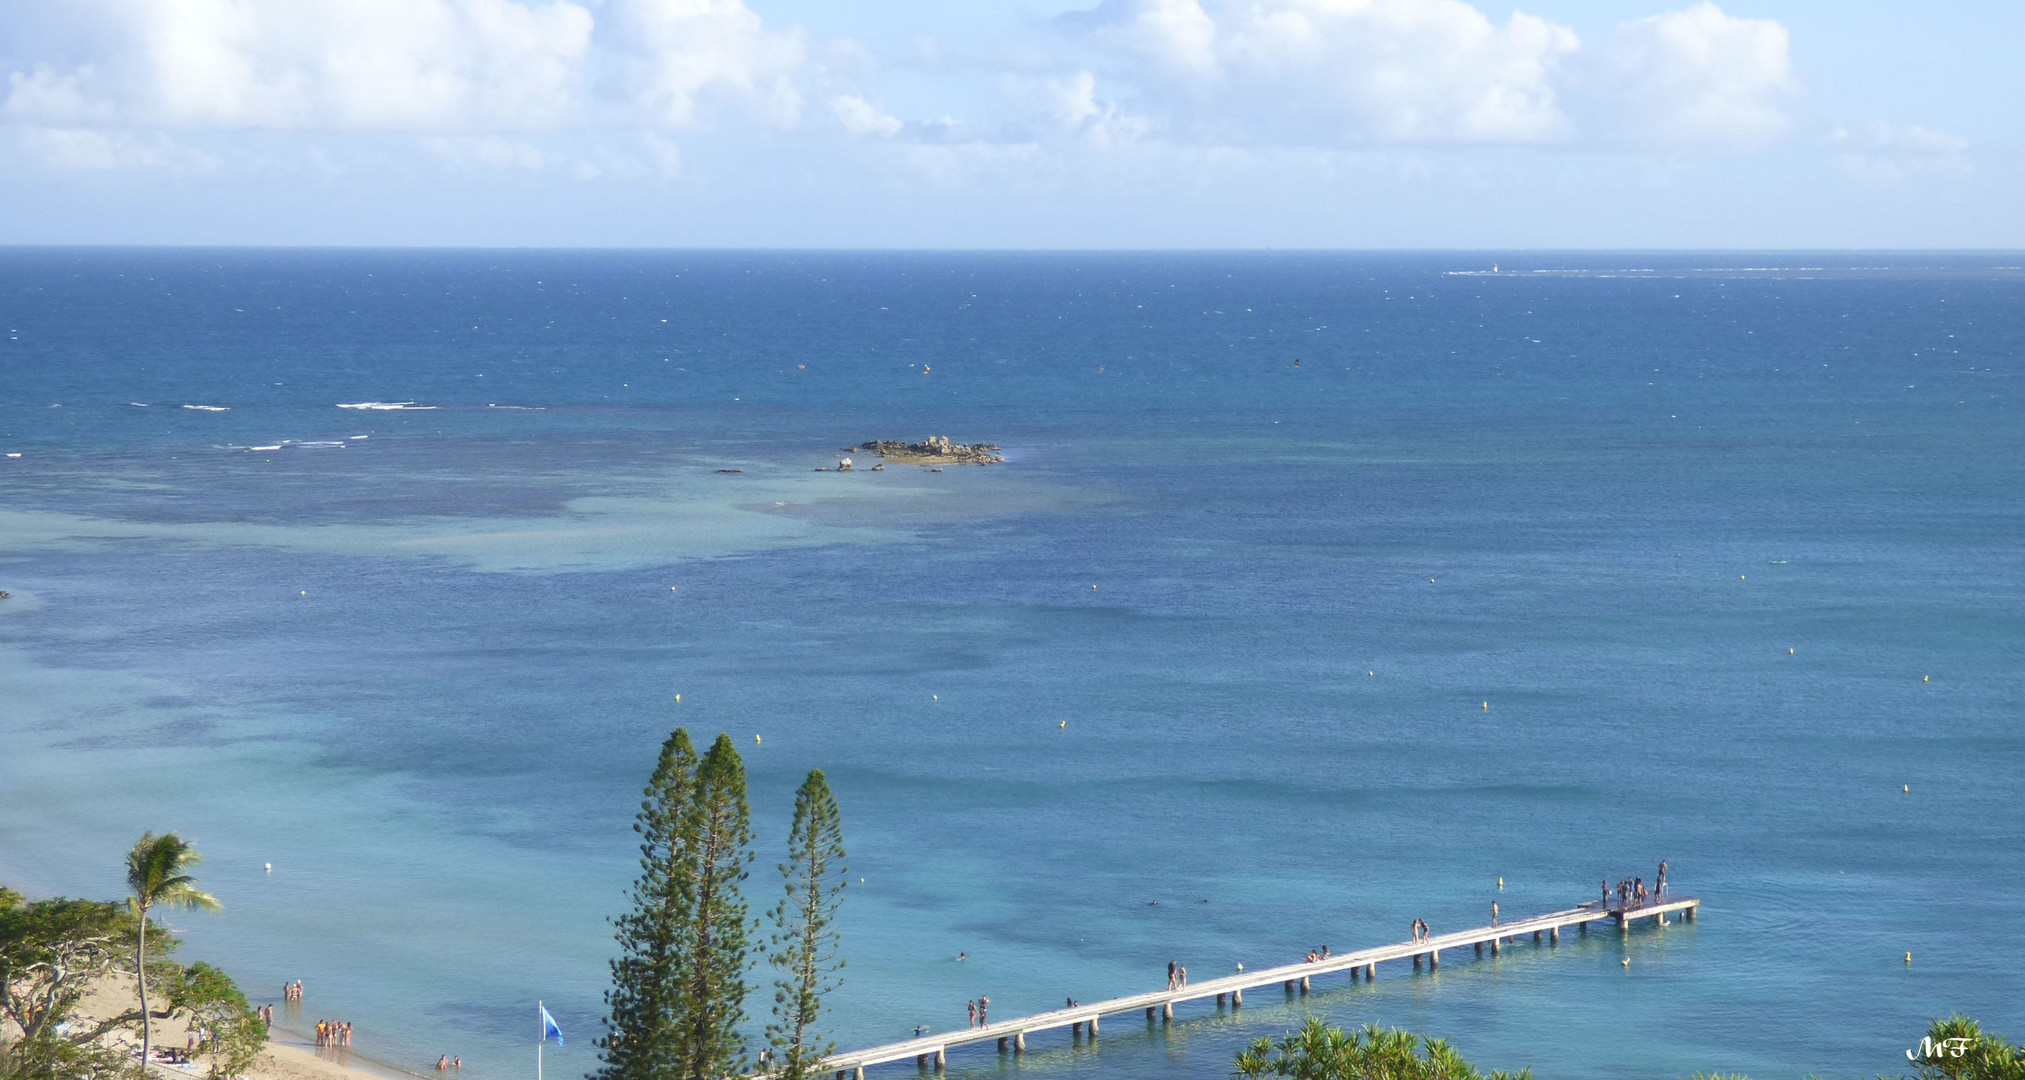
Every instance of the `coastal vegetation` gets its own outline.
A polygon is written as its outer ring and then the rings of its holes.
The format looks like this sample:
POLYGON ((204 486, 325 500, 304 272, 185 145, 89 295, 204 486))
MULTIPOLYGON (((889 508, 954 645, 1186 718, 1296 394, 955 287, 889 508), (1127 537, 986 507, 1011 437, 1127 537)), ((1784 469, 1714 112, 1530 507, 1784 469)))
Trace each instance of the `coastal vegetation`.
POLYGON ((821 1061, 835 1051, 834 1043, 815 1032, 825 995, 836 988, 844 961, 838 953, 835 919, 846 883, 840 813, 822 770, 812 770, 797 792, 789 839, 789 860, 778 867, 784 880, 784 894, 773 910, 772 964, 778 969, 773 1022, 767 1029, 769 1044, 778 1057, 777 1075, 786 1080, 804 1080, 818 1073, 821 1061))
MULTIPOLYGON (((612 985, 606 995, 608 1033, 598 1043, 603 1061, 595 1080, 711 1080, 745 1071, 748 968, 756 925, 741 888, 754 858, 743 762, 726 733, 699 757, 686 729, 676 729, 664 743, 636 817, 641 867, 630 894, 632 910, 614 920, 620 953, 611 963, 612 985)), ((799 1079, 815 1075, 833 1046, 815 1031, 823 996, 836 987, 841 967, 834 924, 844 871, 840 815, 823 774, 814 770, 797 793, 788 860, 780 865, 785 895, 773 909, 772 963, 780 972, 768 1040, 776 1054, 768 1070, 799 1079)))
POLYGON ((198 880, 187 872, 201 862, 201 855, 173 831, 157 837, 153 832, 144 834, 127 855, 128 904, 135 916, 135 972, 141 1016, 141 1060, 149 1060, 152 1027, 149 1019, 146 951, 149 914, 153 908, 219 910, 220 904, 213 896, 197 888, 198 880))
POLYGON ((181 944, 148 914, 159 908, 216 906, 216 900, 199 891, 187 871, 199 861, 195 851, 176 834, 147 834, 129 854, 127 867, 133 894, 123 902, 62 898, 33 900, 0 886, 0 1080, 127 1080, 142 1073, 131 1039, 149 1047, 152 1021, 174 1019, 204 1034, 199 1060, 217 1080, 244 1074, 267 1043, 265 1025, 227 974, 202 962, 184 966, 166 958, 181 944), (105 992, 129 979, 136 994, 130 997, 105 992))
MULTIPOLYGON (((1311 1015, 1303 1027, 1276 1040, 1260 1037, 1236 1057, 1236 1073, 1247 1080, 1284 1076, 1296 1080, 1486 1080, 1481 1072, 1465 1060, 1444 1040, 1421 1036, 1401 1029, 1383 1029, 1371 1024, 1359 1031, 1347 1032, 1311 1015)), ((1531 1080, 1530 1069, 1515 1072, 1493 1071, 1487 1080, 1531 1080)))

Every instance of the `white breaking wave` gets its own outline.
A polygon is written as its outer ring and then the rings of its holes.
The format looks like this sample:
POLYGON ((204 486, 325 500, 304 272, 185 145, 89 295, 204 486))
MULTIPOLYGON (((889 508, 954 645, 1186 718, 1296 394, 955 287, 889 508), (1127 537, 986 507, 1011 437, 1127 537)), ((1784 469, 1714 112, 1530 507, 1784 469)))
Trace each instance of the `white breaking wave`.
POLYGON ((422 411, 433 410, 439 407, 432 405, 420 405, 413 401, 397 402, 374 402, 340 403, 335 406, 342 409, 380 411, 422 411))
POLYGON ((365 440, 369 438, 369 435, 358 435, 349 437, 351 441, 365 440))
POLYGON ((520 411, 546 411, 546 407, 529 406, 507 405, 493 403, 489 403, 488 408, 505 410, 520 411))
POLYGON ((250 451, 280 451, 283 447, 279 444, 274 445, 246 447, 250 451))
POLYGON ((184 409, 209 412, 219 412, 230 411, 230 407, 190 404, 185 404, 181 406, 184 409))

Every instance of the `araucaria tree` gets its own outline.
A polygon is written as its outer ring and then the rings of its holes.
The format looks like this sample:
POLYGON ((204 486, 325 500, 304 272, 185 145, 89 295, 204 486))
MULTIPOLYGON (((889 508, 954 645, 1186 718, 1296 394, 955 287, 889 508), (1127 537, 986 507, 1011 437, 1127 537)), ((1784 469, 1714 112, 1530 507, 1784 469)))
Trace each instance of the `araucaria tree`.
POLYGON ((679 1023, 687 1029, 682 1048, 686 1056, 677 1075, 682 1080, 714 1080, 745 1071, 744 1043, 739 1029, 744 1020, 746 955, 753 926, 740 888, 753 858, 744 766, 728 735, 720 733, 696 770, 696 790, 681 830, 694 864, 694 897, 686 957, 681 960, 685 985, 676 1010, 679 1023))
POLYGON ((654 773, 646 787, 634 828, 640 839, 640 874, 632 889, 633 911, 616 920, 620 955, 611 962, 613 985, 605 996, 610 1032, 600 1044, 604 1064, 596 1074, 598 1080, 663 1080, 676 1075, 690 1055, 684 1052, 688 1030, 677 1023, 677 1007, 687 989, 685 974, 696 892, 694 856, 682 829, 696 790, 697 755, 686 730, 676 729, 664 743, 654 773))
POLYGON ((844 962, 839 956, 834 923, 847 876, 839 810, 822 770, 812 770, 797 792, 789 840, 789 860, 779 866, 786 893, 771 912, 774 931, 770 961, 781 974, 775 983, 774 1022, 766 1028, 769 1042, 776 1052, 776 1075, 785 1080, 806 1080, 821 1073, 823 1060, 836 1050, 834 1044, 816 1030, 824 995, 838 987, 844 962))
POLYGON ((150 911, 155 907, 218 910, 221 906, 215 898, 197 888, 198 880, 187 872, 201 862, 202 856, 173 831, 158 837, 151 832, 144 835, 127 856, 128 905, 136 917, 135 966, 142 1023, 142 1062, 148 1062, 151 1048, 147 981, 146 936, 150 911))

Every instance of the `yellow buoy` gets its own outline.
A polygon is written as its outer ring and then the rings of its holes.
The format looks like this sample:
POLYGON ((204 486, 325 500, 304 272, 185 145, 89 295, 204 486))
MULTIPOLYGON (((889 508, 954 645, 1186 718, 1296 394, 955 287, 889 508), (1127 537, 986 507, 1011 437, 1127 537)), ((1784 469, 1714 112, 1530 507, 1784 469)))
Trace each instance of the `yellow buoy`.
POLYGON ((301 597, 302 596, 306 596, 306 590, 304 590, 300 592, 301 597))
POLYGON ((1930 682, 1930 676, 1923 676, 1923 682, 1930 682))
POLYGON ((1792 648, 1789 648, 1789 655, 1793 655, 1796 651, 1792 648))
POLYGON ((1909 793, 1909 784, 1905 784, 1907 785, 1902 785, 1902 793, 1909 793))
POLYGON ((1090 586, 1093 591, 1098 590, 1098 585, 1094 584, 1090 586))
POLYGON ((1740 575, 1740 580, 1746 580, 1746 576, 1741 574, 1740 575))
POLYGON ((758 744, 762 742, 762 738, 759 734, 755 734, 755 743, 758 744))
POLYGON ((1912 955, 1909 951, 1904 954, 1904 962, 1909 965, 1912 961, 1912 955))
POLYGON ((1498 887, 1501 892, 1504 888, 1504 880, 1501 876, 1498 879, 1498 887))
POLYGON ((1375 670, 1367 671, 1367 676, 1375 677, 1375 670))
POLYGON ((674 699, 676 703, 680 703, 681 699, 681 693, 674 694, 674 699))
POLYGON ((1059 723, 1058 727, 1062 729, 1066 729, 1066 721, 1064 720, 1059 723))
POLYGON ((1488 703, 1486 700, 1483 704, 1483 708, 1486 712, 1488 709, 1488 703))
POLYGON ((939 695, 932 695, 932 701, 936 701, 939 702, 939 695))

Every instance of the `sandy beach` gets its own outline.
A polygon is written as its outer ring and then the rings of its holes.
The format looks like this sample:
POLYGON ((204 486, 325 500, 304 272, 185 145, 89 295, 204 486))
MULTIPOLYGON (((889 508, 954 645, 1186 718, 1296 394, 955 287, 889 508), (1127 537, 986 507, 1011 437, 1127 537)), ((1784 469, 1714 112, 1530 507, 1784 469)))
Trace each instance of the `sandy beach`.
MULTIPOLYGON (((362 1076, 383 1080, 416 1080, 426 1074, 372 1058, 354 1048, 318 1050, 312 1040, 294 1034, 277 1023, 265 1049, 245 1075, 245 1080, 361 1080, 362 1076)), ((136 1007, 136 992, 130 975, 102 979, 85 997, 76 1011, 80 1019, 94 1020, 136 1007)), ((154 1046, 187 1045, 191 1032, 181 1019, 157 1020, 151 1026, 154 1046)), ((206 1065, 175 1066, 155 1063, 150 1066, 151 1074, 165 1079, 205 1077, 206 1065)), ((138 1049, 138 1034, 120 1036, 118 1040, 138 1049)))

